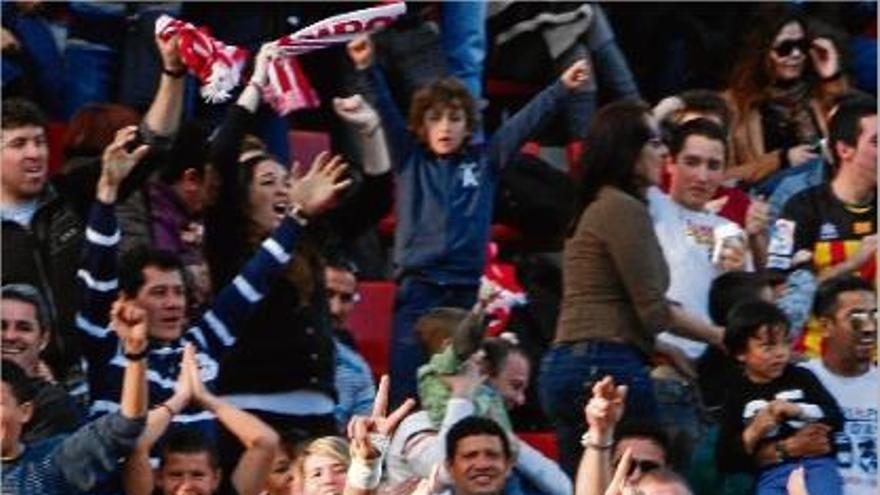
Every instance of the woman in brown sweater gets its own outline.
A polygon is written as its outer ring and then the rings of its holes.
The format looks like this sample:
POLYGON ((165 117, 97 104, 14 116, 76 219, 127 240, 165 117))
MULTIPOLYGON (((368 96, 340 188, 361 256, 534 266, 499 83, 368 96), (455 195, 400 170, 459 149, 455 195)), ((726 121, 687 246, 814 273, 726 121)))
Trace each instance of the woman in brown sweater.
POLYGON ((646 188, 659 183, 661 167, 668 152, 646 105, 635 101, 621 101, 609 105, 599 111, 586 141, 585 168, 581 195, 582 211, 565 246, 563 273, 564 294, 554 344, 542 362, 540 392, 544 408, 556 427, 563 468, 572 475, 582 451, 580 441, 584 422, 581 415, 593 383, 610 374, 617 383, 628 385, 625 415, 643 419, 655 418, 657 408, 649 375, 648 358, 654 351, 654 336, 664 330, 672 330, 703 341, 720 344, 723 330, 706 324, 667 301, 665 296, 669 282, 668 268, 653 229, 645 198, 646 188))

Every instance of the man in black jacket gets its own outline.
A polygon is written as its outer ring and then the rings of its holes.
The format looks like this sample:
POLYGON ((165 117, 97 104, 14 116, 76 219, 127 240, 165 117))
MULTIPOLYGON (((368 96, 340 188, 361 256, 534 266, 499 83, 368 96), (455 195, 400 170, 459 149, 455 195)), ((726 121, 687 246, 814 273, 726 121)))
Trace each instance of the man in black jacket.
POLYGON ((69 331, 73 326, 73 317, 76 271, 84 237, 83 224, 70 205, 48 181, 48 149, 45 117, 34 104, 25 100, 15 99, 4 101, 2 107, 2 179, 0 183, 0 219, 2 223, 2 278, 5 283, 24 283, 37 287, 47 300, 51 326, 59 330, 52 349, 47 350, 47 358, 57 367, 65 368, 71 363, 61 356, 69 358, 76 353, 70 351, 74 341, 69 331))

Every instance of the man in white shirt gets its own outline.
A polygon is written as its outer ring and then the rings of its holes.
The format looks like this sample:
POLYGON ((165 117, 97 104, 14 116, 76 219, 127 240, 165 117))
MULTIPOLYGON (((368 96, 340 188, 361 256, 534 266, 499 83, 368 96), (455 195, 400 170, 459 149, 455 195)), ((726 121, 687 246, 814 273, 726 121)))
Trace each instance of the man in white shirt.
POLYGON ((820 358, 815 358, 802 365, 814 373, 837 401, 845 417, 844 427, 834 437, 838 466, 844 482, 844 495, 865 495, 878 493, 877 448, 878 409, 877 393, 880 382, 880 372, 875 364, 877 331, 877 299, 871 284, 853 275, 844 275, 827 280, 819 286, 814 301, 813 311, 821 326, 824 339, 820 358))
MULTIPOLYGON (((713 279, 722 272, 745 269, 750 265, 746 233, 735 224, 711 211, 708 205, 724 179, 727 150, 725 133, 719 125, 705 119, 687 121, 676 129, 669 143, 672 159, 667 166, 670 180, 668 195, 656 188, 651 188, 648 193, 649 205, 655 231, 670 269, 670 286, 666 296, 679 303, 686 309, 701 316, 707 321, 711 321, 708 312, 708 294, 713 279)), ((659 337, 659 341, 679 347, 690 359, 697 359, 705 350, 708 345, 664 332, 659 337)))
MULTIPOLYGON (((711 201, 724 179, 727 153, 727 138, 724 129, 712 120, 700 118, 684 122, 674 129, 668 141, 671 157, 667 164, 669 176, 669 194, 652 187, 648 192, 649 208, 655 231, 670 270, 670 285, 666 297, 710 323, 708 296, 713 279, 724 272, 751 269, 750 236, 742 228, 712 211, 711 201)), ((707 344, 663 331, 657 338, 657 351, 670 357, 675 366, 668 365, 656 367, 652 375, 661 415, 660 422, 679 454, 671 463, 679 470, 687 470, 692 448, 702 435, 698 396, 692 379, 694 363, 706 352, 707 344)), ((748 232, 761 233, 766 225, 766 219, 761 226, 762 202, 756 200, 747 213, 748 232)))

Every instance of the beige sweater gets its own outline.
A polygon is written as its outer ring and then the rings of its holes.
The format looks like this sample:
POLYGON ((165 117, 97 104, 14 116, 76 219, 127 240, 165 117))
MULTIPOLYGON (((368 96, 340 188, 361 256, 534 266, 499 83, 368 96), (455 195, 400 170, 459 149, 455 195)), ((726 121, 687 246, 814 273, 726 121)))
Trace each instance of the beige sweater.
POLYGON ((669 304, 665 295, 669 285, 669 271, 653 228, 646 204, 616 188, 606 187, 601 189, 595 201, 586 208, 579 221, 574 234, 565 244, 563 271, 563 298, 555 342, 574 342, 590 339, 622 342, 635 345, 649 355, 653 350, 655 335, 668 328, 670 319, 669 304))
MULTIPOLYGON (((779 169, 781 164, 780 150, 766 150, 764 143, 764 134, 760 111, 756 105, 743 115, 738 112, 732 94, 729 90, 722 94, 733 112, 733 120, 731 132, 732 143, 730 164, 725 173, 726 177, 750 184, 757 182, 767 177, 779 169)), ((827 136, 829 115, 835 99, 849 90, 849 84, 845 76, 832 81, 819 82, 813 91, 810 106, 823 136, 827 136)))

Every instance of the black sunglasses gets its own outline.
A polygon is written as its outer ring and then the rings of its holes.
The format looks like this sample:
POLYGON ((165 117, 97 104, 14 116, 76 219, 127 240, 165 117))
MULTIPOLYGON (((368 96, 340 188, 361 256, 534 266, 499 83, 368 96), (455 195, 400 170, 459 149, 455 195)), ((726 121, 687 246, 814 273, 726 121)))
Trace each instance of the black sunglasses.
POLYGON ((797 49, 803 54, 806 54, 810 44, 805 38, 801 38, 797 39, 792 39, 786 40, 773 47, 772 49, 777 56, 782 57, 786 57, 790 55, 797 49))

